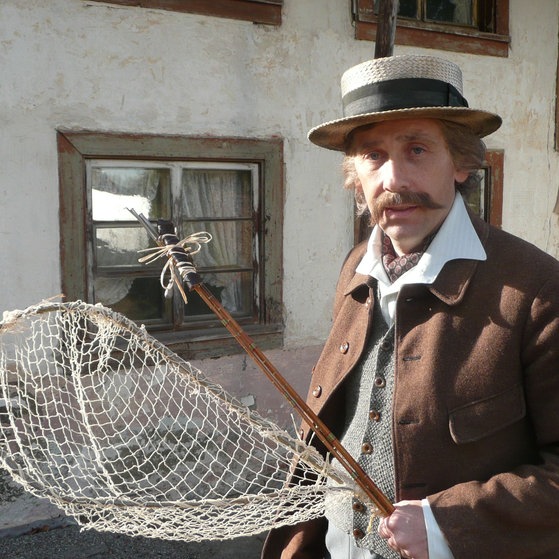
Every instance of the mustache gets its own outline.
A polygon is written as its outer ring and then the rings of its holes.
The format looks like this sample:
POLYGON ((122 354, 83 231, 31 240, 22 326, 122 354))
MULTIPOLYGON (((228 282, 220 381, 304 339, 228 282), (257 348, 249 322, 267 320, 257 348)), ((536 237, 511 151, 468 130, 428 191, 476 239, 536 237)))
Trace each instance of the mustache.
POLYGON ((400 193, 385 192, 372 202, 371 215, 372 223, 378 223, 383 211, 389 208, 394 208, 400 206, 418 206, 429 209, 442 209, 444 206, 434 201, 428 193, 419 192, 421 193, 404 191, 400 193))

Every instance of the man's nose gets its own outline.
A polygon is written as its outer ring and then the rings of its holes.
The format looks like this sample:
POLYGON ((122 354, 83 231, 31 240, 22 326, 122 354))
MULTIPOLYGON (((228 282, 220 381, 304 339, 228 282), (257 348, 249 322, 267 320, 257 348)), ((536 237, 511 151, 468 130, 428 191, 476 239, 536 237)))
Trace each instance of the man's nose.
POLYGON ((409 179, 405 164, 397 158, 388 158, 383 166, 383 187, 384 191, 397 192, 409 189, 409 179))

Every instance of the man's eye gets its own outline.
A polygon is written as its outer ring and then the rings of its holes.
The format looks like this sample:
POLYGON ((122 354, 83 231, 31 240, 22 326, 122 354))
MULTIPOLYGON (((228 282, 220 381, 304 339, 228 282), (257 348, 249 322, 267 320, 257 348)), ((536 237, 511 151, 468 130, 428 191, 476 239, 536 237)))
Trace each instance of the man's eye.
POLYGON ((369 152, 371 153, 367 153, 364 157, 366 159, 374 161, 378 161, 380 158, 380 153, 378 152, 369 152))
POLYGON ((419 146, 415 146, 411 148, 412 153, 415 155, 419 155, 425 152, 425 150, 423 147, 419 146))

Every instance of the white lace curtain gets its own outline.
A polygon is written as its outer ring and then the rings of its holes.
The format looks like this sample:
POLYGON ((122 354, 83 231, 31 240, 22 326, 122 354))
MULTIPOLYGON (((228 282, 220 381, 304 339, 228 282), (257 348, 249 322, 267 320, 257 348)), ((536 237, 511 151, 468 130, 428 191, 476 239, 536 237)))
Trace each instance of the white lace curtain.
MULTIPOLYGON (((184 237, 205 229, 212 234, 213 239, 196 257, 196 267, 213 268, 251 268, 253 260, 252 203, 251 172, 246 169, 206 169, 181 167, 181 180, 168 192, 162 192, 163 177, 168 175, 169 169, 115 168, 100 168, 92 170, 92 215, 95 222, 128 221, 132 218, 126 208, 132 208, 152 219, 169 218, 168 204, 164 200, 170 196, 173 200, 175 224, 178 228, 179 236, 184 237)), ((120 228, 107 227, 97 229, 96 235, 97 265, 106 267, 137 263, 137 251, 147 247, 147 237, 142 227, 120 228)), ((243 311, 243 294, 253 287, 246 285, 247 278, 252 278, 252 274, 231 271, 224 273, 204 273, 204 281, 218 290, 222 304, 231 312, 243 311)), ((113 278, 97 277, 95 281, 95 300, 111 306, 126 297, 133 280, 129 278, 113 278)))
MULTIPOLYGON (((250 265, 252 260, 252 236, 250 221, 227 220, 227 218, 251 218, 250 173, 246 171, 232 170, 216 170, 184 169, 181 192, 178 198, 178 214, 190 219, 203 219, 199 223, 200 228, 207 230, 212 234, 213 239, 196 257, 196 266, 201 267, 237 267, 250 265), (202 218, 212 218, 206 221, 202 218)), ((230 312, 241 311, 243 304, 243 285, 241 272, 220 274, 204 273, 205 283, 219 287, 221 302, 230 312)), ((197 222, 186 225, 182 228, 197 226, 197 222)), ((182 231, 183 235, 196 231, 182 231)))

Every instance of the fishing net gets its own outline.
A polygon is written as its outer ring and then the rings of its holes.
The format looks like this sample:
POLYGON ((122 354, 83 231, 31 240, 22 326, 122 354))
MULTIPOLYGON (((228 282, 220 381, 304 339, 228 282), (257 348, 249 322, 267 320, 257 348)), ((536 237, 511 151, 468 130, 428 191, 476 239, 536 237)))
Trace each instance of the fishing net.
POLYGON ((206 380, 200 371, 173 353, 130 320, 101 306, 82 303, 48 302, 6 315, 0 326, 0 400, 0 465, 31 493, 49 499, 86 528, 168 539, 195 541, 247 536, 278 526, 304 521, 324 514, 325 500, 343 500, 355 492, 354 484, 343 470, 334 468, 313 449, 227 395, 222 388, 206 380))

